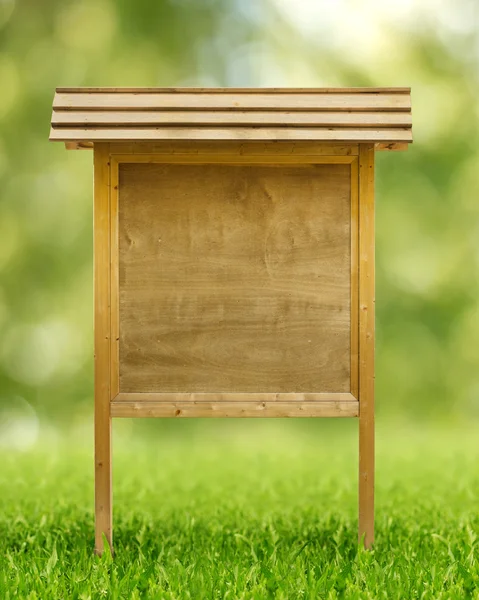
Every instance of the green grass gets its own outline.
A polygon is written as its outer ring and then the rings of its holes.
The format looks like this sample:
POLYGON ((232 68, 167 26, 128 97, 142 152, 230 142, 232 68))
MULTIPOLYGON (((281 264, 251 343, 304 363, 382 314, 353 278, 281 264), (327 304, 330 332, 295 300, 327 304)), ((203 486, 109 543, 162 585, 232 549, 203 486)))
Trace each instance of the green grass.
POLYGON ((122 423, 116 426, 114 441, 114 534, 115 556, 93 556, 93 499, 92 464, 89 433, 72 434, 54 443, 43 443, 26 453, 3 452, 0 458, 0 599, 153 598, 178 599, 248 598, 315 599, 321 598, 430 599, 479 598, 479 437, 473 429, 453 431, 378 427, 376 544, 370 553, 357 547, 357 423, 353 421, 334 423, 272 421, 212 421, 200 426, 177 422, 169 429, 135 425, 136 433, 122 423))

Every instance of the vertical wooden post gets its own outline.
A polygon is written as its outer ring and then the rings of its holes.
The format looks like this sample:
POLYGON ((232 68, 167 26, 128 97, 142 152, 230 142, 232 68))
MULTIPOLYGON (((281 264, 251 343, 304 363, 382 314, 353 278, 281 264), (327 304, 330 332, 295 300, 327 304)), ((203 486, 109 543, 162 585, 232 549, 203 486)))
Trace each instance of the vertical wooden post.
POLYGON ((95 378, 94 388, 95 420, 95 552, 100 555, 104 549, 103 536, 104 534, 112 550, 112 476, 111 453, 110 379, 110 210, 109 144, 94 144, 94 293, 95 299, 94 332, 95 358, 94 362, 95 378))
POLYGON ((359 443, 359 541, 363 540, 365 548, 370 548, 374 540, 374 416, 374 382, 375 272, 374 189, 374 144, 360 144, 359 157, 359 311, 359 443))

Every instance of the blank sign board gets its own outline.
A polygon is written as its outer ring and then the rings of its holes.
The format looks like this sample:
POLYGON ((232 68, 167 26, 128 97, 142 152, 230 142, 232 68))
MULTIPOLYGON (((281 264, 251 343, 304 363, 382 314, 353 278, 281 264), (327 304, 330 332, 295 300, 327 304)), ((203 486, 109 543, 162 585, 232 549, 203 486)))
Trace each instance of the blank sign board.
POLYGON ((350 392, 351 292, 351 192, 349 165, 263 166, 140 164, 124 163, 119 166, 119 390, 125 392, 350 392))

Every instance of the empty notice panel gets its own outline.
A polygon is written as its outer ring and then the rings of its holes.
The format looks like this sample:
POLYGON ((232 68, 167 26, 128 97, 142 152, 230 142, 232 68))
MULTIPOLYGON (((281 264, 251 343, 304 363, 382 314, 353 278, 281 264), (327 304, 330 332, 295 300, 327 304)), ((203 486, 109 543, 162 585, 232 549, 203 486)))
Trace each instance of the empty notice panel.
POLYGON ((119 164, 119 392, 350 392, 351 292, 351 196, 350 165, 264 166, 147 164, 127 163, 119 164))

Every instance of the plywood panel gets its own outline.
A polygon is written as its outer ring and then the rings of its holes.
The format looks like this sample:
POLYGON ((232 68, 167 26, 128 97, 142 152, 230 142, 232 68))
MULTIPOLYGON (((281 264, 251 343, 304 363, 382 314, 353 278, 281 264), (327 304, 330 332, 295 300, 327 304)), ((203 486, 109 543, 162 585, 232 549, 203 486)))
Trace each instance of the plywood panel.
POLYGON ((183 165, 120 163, 119 187, 120 392, 350 392, 350 165, 280 166, 183 165))

